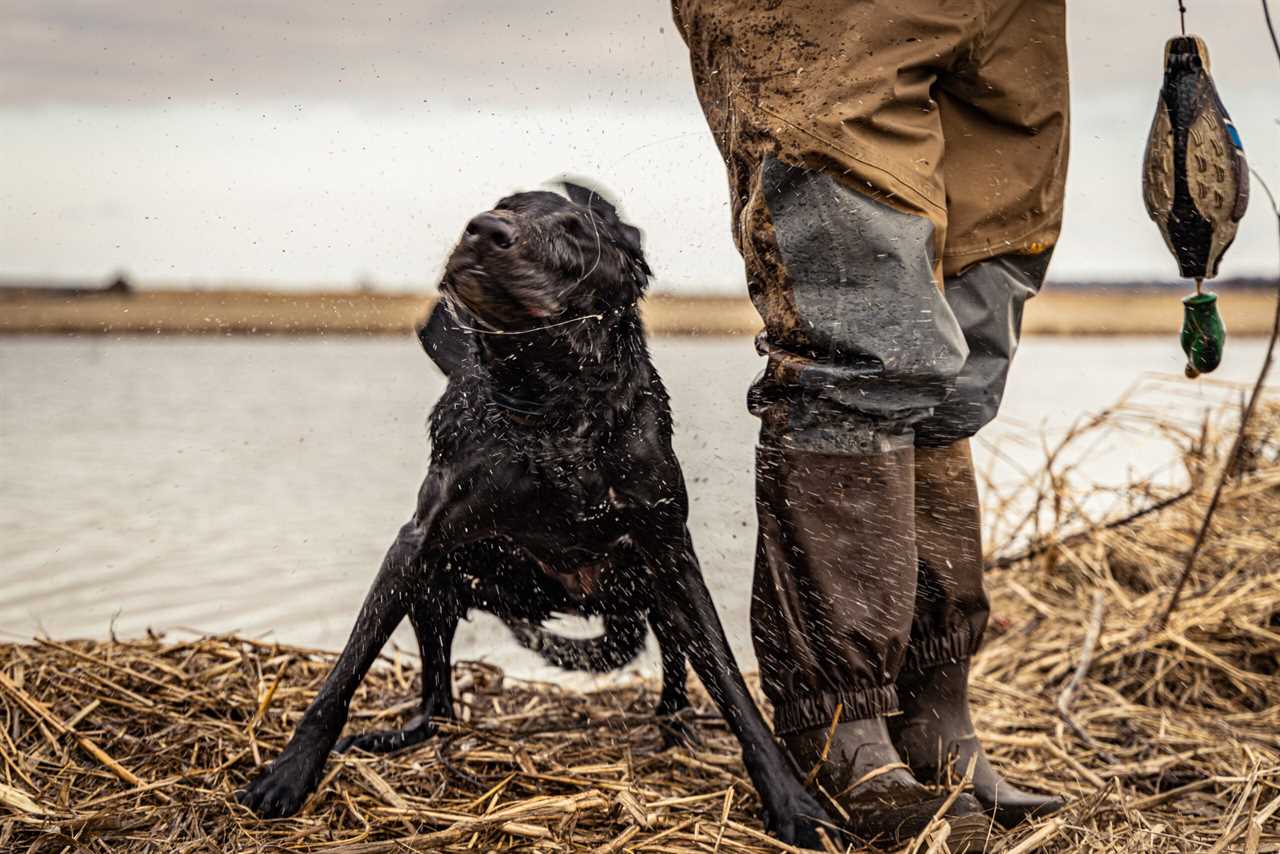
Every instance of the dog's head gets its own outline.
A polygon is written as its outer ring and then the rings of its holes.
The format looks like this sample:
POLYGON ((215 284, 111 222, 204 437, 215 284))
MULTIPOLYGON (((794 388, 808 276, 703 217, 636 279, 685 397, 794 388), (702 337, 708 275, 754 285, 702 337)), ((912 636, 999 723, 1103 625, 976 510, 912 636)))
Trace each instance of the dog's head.
POLYGON ((651 272, 643 256, 641 231, 620 219, 614 206, 596 191, 573 183, 564 183, 567 196, 545 191, 519 193, 500 200, 494 208, 471 219, 449 259, 440 289, 444 296, 492 331, 519 332, 595 315, 604 317, 633 305, 642 296, 651 272))

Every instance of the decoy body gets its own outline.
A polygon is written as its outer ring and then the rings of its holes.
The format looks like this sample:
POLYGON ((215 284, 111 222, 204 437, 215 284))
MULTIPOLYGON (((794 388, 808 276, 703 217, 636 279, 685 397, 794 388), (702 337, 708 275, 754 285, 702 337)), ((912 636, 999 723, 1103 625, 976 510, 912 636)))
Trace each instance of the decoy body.
POLYGON ((1148 211, 1178 263, 1180 276, 1196 279, 1196 293, 1184 298, 1184 323, 1180 341, 1188 360, 1186 371, 1189 378, 1214 370, 1220 363, 1225 343, 1225 328, 1218 313, 1216 294, 1201 292, 1202 281, 1216 276, 1221 257, 1232 243, 1248 203, 1248 170, 1240 138, 1212 81, 1207 45, 1198 36, 1177 36, 1166 42, 1163 82, 1148 139, 1143 168, 1143 198, 1148 211))
POLYGON ((1210 62, 1205 42, 1195 35, 1170 38, 1166 46, 1164 79, 1147 144, 1143 175, 1144 202, 1178 263, 1181 276, 1207 280, 1216 276, 1220 258, 1233 241, 1248 203, 1248 171, 1240 138, 1216 90, 1209 72, 1210 62))

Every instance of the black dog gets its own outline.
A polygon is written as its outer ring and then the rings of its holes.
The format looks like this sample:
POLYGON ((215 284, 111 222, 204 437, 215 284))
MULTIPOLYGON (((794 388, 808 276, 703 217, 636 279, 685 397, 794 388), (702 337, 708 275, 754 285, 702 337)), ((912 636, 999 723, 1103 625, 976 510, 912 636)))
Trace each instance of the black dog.
POLYGON ((687 657, 743 747, 744 762, 764 805, 765 824, 777 838, 816 846, 816 827, 830 822, 825 812, 803 788, 752 701, 725 638, 686 529, 687 494, 673 447, 668 395, 651 363, 637 309, 650 275, 636 229, 620 221, 613 206, 588 189, 566 184, 570 199, 548 191, 515 194, 472 220, 449 260, 440 289, 453 312, 440 305, 420 338, 450 380, 430 419, 431 463, 411 520, 402 527, 368 593, 349 641, 284 752, 237 798, 265 818, 292 815, 319 782, 327 755, 344 727, 352 694, 395 627, 407 614, 422 653, 422 710, 404 729, 347 737, 337 747, 384 752, 420 742, 434 734, 436 720, 453 718, 450 648, 457 622, 472 608, 493 612, 517 629, 517 637, 559 665, 600 670, 622 666, 641 650, 649 622, 660 645, 664 682, 656 714, 669 717, 686 707, 687 657), (575 642, 547 634, 536 626, 555 613, 603 615, 607 631, 600 638, 575 642))

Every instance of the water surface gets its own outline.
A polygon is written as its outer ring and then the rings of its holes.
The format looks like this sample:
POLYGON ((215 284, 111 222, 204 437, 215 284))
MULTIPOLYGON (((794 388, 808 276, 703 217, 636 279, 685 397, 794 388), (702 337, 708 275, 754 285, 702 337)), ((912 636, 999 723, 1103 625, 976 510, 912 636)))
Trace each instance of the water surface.
MULTIPOLYGON (((326 647, 342 645, 360 600, 391 538, 410 513, 427 457, 424 417, 444 384, 412 339, 107 339, 20 338, 0 340, 0 635, 19 640, 43 632, 55 637, 130 635, 178 628, 268 634, 283 641, 326 647)), ((728 633, 744 666, 753 667, 747 620, 754 528, 751 467, 756 423, 745 411, 745 389, 760 365, 748 339, 661 338, 654 342, 655 360, 671 391, 677 427, 676 443, 691 494, 691 530, 728 633)), ((978 465, 1035 465, 1040 452, 1024 438, 1060 430, 1085 412, 1108 406, 1144 372, 1180 372, 1181 356, 1172 335, 1166 339, 1042 339, 1027 342, 1013 370, 1004 411, 977 449, 978 465)), ((460 629, 455 655, 488 658, 525 675, 551 675, 488 618, 478 616, 460 629)), ((1163 466, 1169 450, 1158 436, 1132 436, 1091 456, 1089 474, 1105 482, 1163 466)), ((1246 379, 1257 369, 1262 341, 1235 341, 1220 377, 1246 379)), ((1221 389, 1187 383, 1180 406, 1190 415, 1222 397, 1221 389)), ((416 649, 406 623, 395 638, 406 651, 416 649)), ((656 668, 651 655, 638 666, 656 668)))

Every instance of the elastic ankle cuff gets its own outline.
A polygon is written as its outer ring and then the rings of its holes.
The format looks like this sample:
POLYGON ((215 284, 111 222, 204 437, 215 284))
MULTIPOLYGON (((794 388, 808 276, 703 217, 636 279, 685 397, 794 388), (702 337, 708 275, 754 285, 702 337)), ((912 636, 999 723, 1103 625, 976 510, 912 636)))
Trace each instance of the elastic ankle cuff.
POLYGON ((981 634, 967 627, 945 634, 926 637, 912 636, 901 671, 904 674, 924 672, 943 665, 956 663, 970 658, 975 654, 981 643, 981 634))
POLYGON ((869 719, 884 716, 898 709, 898 697, 896 687, 889 685, 865 689, 822 692, 801 697, 790 698, 774 705, 774 727, 776 735, 784 735, 820 727, 830 726, 839 707, 842 721, 869 719))

